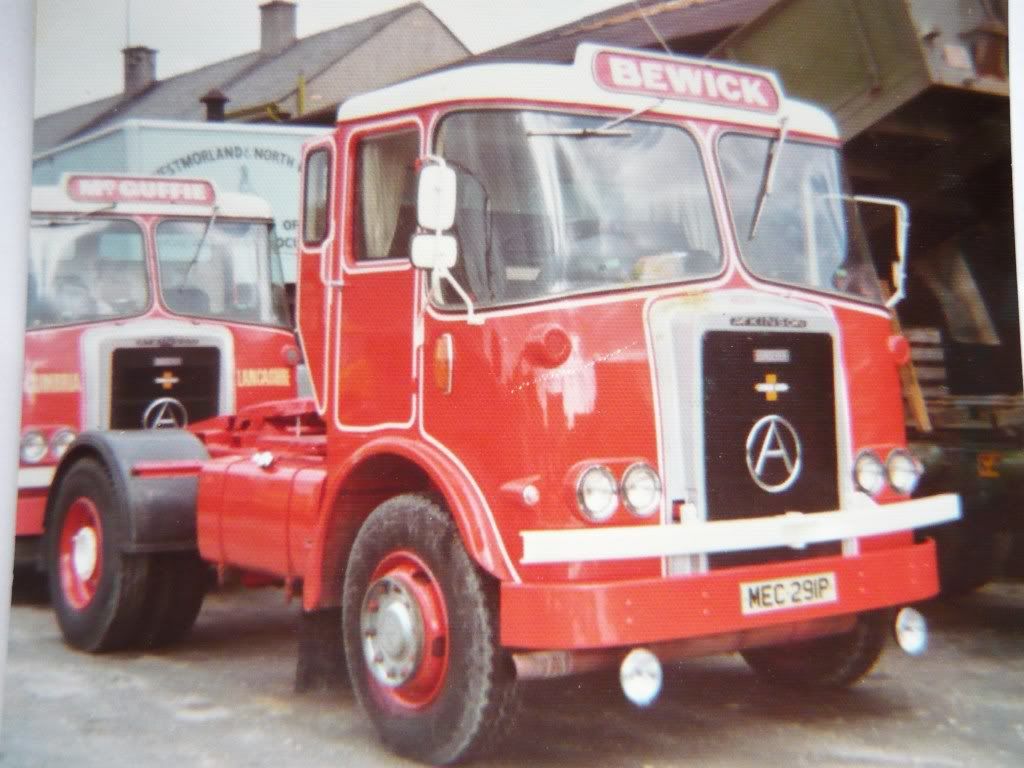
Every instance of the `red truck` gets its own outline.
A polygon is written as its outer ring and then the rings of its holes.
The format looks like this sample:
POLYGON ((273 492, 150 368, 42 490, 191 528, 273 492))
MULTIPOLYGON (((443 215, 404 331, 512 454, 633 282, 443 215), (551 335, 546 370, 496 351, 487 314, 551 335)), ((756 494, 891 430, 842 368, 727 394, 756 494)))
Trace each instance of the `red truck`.
POLYGON ((856 201, 844 192, 835 123, 820 109, 785 98, 775 75, 760 69, 584 44, 572 65, 480 64, 447 70, 353 98, 340 107, 336 131, 304 148, 297 320, 314 396, 255 405, 175 432, 88 432, 75 439, 60 463, 47 507, 53 603, 66 641, 89 652, 160 644, 187 633, 202 600, 205 568, 261 574, 302 598, 299 684, 348 670, 355 693, 387 745, 402 754, 434 764, 467 759, 488 750, 510 725, 521 682, 618 664, 624 694, 640 706, 651 702, 661 687, 661 661, 739 650, 755 671, 784 683, 849 685, 872 668, 893 628, 905 650, 922 651, 928 634, 921 615, 904 606, 937 593, 934 543, 915 543, 913 529, 958 518, 956 495, 910 499, 922 468, 905 447, 898 366, 908 358, 907 342, 892 332, 890 308, 902 293, 903 250, 894 268, 895 295, 886 301, 868 254, 857 204, 890 212, 899 242, 906 240, 904 208, 879 198, 856 201))
POLYGON ((17 515, 17 562, 28 566, 38 559, 46 498, 58 461, 80 431, 92 429, 132 429, 178 427, 269 399, 295 396, 298 349, 290 325, 278 258, 270 247, 271 211, 262 199, 249 195, 219 192, 211 182, 199 179, 77 173, 64 175, 59 185, 33 187, 17 515))

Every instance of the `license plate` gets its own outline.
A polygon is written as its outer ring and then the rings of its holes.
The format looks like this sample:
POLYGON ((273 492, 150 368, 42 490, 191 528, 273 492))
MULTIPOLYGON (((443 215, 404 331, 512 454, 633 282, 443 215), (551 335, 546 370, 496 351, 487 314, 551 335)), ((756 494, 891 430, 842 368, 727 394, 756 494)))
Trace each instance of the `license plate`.
POLYGON ((739 585, 742 611, 744 615, 836 602, 838 597, 834 572, 823 572, 795 577, 751 582, 743 582, 739 585))

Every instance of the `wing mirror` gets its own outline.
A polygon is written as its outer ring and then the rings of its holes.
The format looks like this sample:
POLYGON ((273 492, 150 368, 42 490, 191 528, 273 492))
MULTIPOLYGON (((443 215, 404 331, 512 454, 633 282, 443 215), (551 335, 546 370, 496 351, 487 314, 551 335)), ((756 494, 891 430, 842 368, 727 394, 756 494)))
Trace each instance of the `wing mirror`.
POLYGON ((440 297, 442 281, 448 283, 464 302, 467 310, 467 322, 474 325, 482 323, 482 319, 475 313, 472 299, 452 275, 450 270, 457 264, 458 244, 456 237, 447 233, 454 225, 457 203, 457 179, 455 171, 440 157, 426 156, 418 177, 417 200, 417 221, 420 229, 429 231, 416 233, 411 240, 411 260, 415 268, 430 271, 431 290, 435 297, 440 297))
POLYGON ((455 170, 438 159, 428 158, 428 162, 420 171, 418 180, 417 203, 417 217, 419 226, 424 229, 443 232, 451 228, 455 217, 457 184, 455 170))
POLYGON ((892 198, 868 195, 826 194, 826 198, 851 200, 859 204, 875 205, 892 208, 894 212, 896 260, 892 263, 891 270, 893 293, 885 300, 885 305, 888 309, 892 309, 905 298, 906 292, 905 284, 906 280, 907 247, 910 219, 909 207, 903 201, 892 198))
POLYGON ((453 226, 456 208, 457 184, 455 171, 439 158, 428 157, 418 176, 417 201, 417 221, 420 229, 430 231, 415 234, 411 243, 411 260, 416 268, 437 272, 443 274, 455 266, 457 258, 457 242, 453 236, 444 233, 453 226))
POLYGON ((893 309, 905 296, 907 245, 909 226, 909 207, 902 201, 890 198, 866 195, 854 195, 853 199, 859 203, 884 206, 894 208, 896 250, 897 258, 892 265, 892 281, 894 292, 885 302, 886 308, 893 309))

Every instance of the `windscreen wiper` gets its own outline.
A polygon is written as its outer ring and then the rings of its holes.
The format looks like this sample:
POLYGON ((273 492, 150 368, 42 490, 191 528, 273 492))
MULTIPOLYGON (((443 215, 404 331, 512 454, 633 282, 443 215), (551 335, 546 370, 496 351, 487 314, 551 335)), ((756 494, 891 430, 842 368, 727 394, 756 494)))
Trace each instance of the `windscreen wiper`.
POLYGON ((45 226, 64 226, 78 223, 98 214, 108 212, 117 208, 117 202, 112 202, 101 207, 69 216, 62 215, 48 219, 44 219, 37 217, 33 220, 33 225, 41 224, 45 226))
POLYGON ((207 222, 202 235, 198 243, 194 254, 187 266, 179 283, 178 287, 184 287, 193 268, 198 261, 202 248, 217 217, 218 212, 218 208, 215 204, 212 209, 211 215, 207 222))
POLYGON ((637 117, 662 105, 666 99, 660 99, 652 103, 637 109, 625 115, 612 119, 598 127, 594 128, 562 129, 555 129, 527 131, 526 135, 530 137, 538 136, 573 137, 583 138, 592 137, 601 137, 632 136, 632 131, 625 129, 616 129, 620 124, 637 117))
POLYGON ((752 218, 748 240, 753 240, 766 202, 772 191, 774 179, 780 155, 788 133, 788 117, 783 117, 780 122, 779 135, 775 142, 771 147, 768 162, 752 218))

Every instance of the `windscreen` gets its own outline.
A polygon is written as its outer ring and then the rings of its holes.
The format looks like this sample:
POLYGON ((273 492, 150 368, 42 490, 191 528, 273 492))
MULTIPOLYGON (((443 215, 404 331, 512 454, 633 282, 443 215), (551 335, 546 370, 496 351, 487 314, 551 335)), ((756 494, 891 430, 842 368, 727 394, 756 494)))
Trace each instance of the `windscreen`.
MULTIPOLYGON (((459 243, 458 265, 451 271, 479 307, 525 301, 579 292, 614 289, 710 277, 721 271, 722 253, 704 170, 696 142, 679 127, 633 119, 607 129, 610 118, 532 111, 491 110, 455 113, 442 120, 435 148, 457 172, 458 194, 456 221, 452 231, 459 243)), ((446 303, 459 303, 453 292, 445 296, 446 303)))
POLYGON ((137 225, 128 220, 77 219, 48 219, 39 217, 32 220, 28 272, 26 328, 30 329, 127 317, 143 313, 150 304, 143 232, 137 225))
POLYGON ((286 297, 280 261, 270 248, 270 229, 267 223, 218 220, 168 220, 157 224, 156 245, 161 295, 168 310, 179 315, 212 318, 244 323, 285 326, 289 323, 286 297))
POLYGON ((770 149, 778 139, 732 133, 725 136, 719 141, 719 160, 743 262, 753 274, 766 280, 879 302, 881 297, 875 270, 855 225, 856 208, 843 193, 839 149, 789 140, 777 148, 778 156, 769 193, 765 195, 766 179, 770 177, 770 149), (753 228, 754 216, 759 207, 761 215, 753 228))

